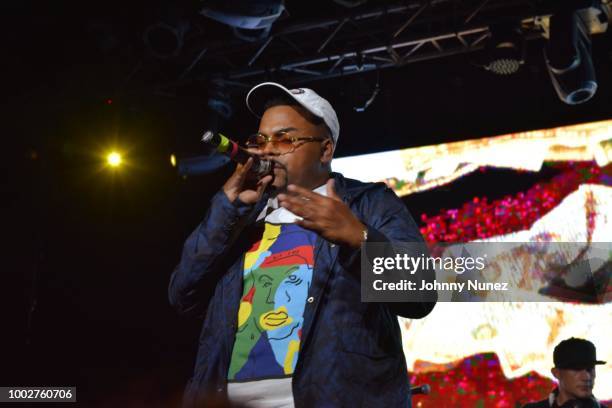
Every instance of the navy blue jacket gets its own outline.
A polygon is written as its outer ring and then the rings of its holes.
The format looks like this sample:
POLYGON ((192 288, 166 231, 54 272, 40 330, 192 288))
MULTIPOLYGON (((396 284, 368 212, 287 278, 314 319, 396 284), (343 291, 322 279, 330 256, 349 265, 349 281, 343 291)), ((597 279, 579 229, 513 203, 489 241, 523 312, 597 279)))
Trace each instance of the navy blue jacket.
MULTIPOLYGON (((409 380, 401 343, 401 338, 397 315, 412 318, 425 317, 436 303, 361 303, 359 251, 333 244, 318 236, 314 251, 315 259, 313 277, 305 310, 299 356, 292 379, 292 388, 296 407, 410 407, 409 380)), ((204 220, 186 241, 180 262, 170 279, 169 292, 170 304, 181 314, 204 317, 194 372, 185 390, 183 407, 201 406, 211 396, 225 396, 228 370, 233 347, 243 280, 243 255, 249 244, 241 233, 245 226, 252 224, 265 205, 266 199, 255 205, 247 205, 237 200, 232 204, 221 190, 213 198, 204 220)), ((334 173, 336 192, 368 228, 368 242, 423 242, 416 224, 400 199, 382 183, 363 183, 334 173)))

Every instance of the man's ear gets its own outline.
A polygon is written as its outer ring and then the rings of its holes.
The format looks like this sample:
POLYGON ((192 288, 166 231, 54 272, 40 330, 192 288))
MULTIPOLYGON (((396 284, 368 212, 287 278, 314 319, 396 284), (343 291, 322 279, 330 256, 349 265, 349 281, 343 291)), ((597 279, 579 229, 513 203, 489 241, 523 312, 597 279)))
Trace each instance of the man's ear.
POLYGON ((559 380, 559 369, 555 367, 554 366, 551 370, 552 375, 558 380, 559 380))
POLYGON ((331 139, 327 138, 321 142, 321 163, 326 164, 330 163, 333 157, 334 149, 333 141, 331 139))

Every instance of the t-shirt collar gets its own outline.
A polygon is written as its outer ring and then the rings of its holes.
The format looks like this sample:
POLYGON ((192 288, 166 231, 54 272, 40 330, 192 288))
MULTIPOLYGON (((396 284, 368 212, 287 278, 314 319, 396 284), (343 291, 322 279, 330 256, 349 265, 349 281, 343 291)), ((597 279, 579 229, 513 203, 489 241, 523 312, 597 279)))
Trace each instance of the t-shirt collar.
MULTIPOLYGON (((275 196, 274 198, 269 198, 267 203, 256 219, 257 222, 265 218, 265 221, 274 224, 293 223, 297 220, 301 220, 303 219, 285 208, 279 206, 278 200, 275 196)), ((312 190, 314 192, 327 197, 326 183, 312 190)))

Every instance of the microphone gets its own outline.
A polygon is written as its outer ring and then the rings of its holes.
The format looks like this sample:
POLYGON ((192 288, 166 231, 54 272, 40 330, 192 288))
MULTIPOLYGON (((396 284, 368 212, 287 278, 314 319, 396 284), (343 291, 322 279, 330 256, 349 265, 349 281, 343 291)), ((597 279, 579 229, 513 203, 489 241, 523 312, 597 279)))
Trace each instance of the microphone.
POLYGON ((430 386, 428 384, 424 384, 420 386, 411 387, 411 394, 414 395, 420 394, 425 395, 429 394, 431 390, 430 386))
POLYGON ((271 161, 261 159, 257 156, 253 155, 233 141, 220 133, 219 133, 208 130, 202 136, 201 141, 211 145, 216 148, 216 151, 223 154, 232 160, 238 163, 245 164, 249 158, 253 158, 253 164, 250 170, 252 172, 259 177, 262 177, 271 172, 273 166, 271 161))

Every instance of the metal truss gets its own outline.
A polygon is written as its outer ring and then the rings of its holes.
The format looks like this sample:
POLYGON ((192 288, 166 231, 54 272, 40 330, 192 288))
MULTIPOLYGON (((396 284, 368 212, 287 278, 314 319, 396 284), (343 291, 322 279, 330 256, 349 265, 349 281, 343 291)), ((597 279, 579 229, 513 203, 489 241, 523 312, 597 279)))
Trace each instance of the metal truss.
POLYGON ((258 43, 247 43, 235 40, 199 44, 193 58, 185 63, 185 68, 178 81, 191 78, 233 87, 249 87, 255 82, 263 80, 280 80, 289 85, 298 85, 302 83, 392 67, 397 67, 416 62, 476 51, 484 47, 490 34, 489 27, 502 18, 510 18, 522 24, 526 39, 541 38, 543 33, 542 18, 547 11, 535 6, 537 2, 525 0, 431 0, 404 2, 395 6, 387 6, 339 18, 286 25, 277 22, 269 37, 258 43))
POLYGON ((311 81, 364 72, 421 61, 469 52, 482 48, 484 41, 489 35, 488 27, 478 27, 460 31, 455 33, 445 33, 412 40, 399 41, 386 45, 377 45, 356 50, 289 62, 265 69, 261 68, 249 68, 229 72, 226 79, 219 79, 223 82, 235 83, 245 79, 261 77, 279 72, 294 74, 289 78, 285 77, 285 82, 292 85, 311 81))

